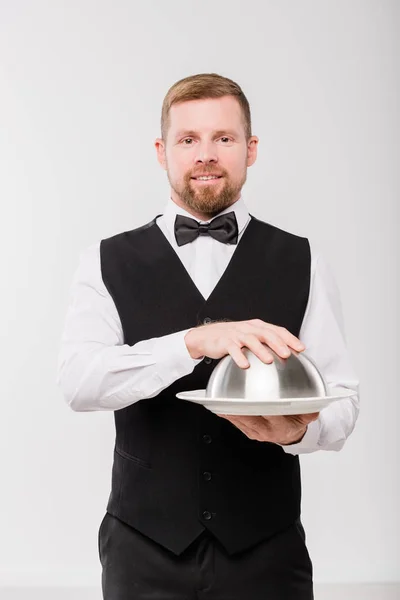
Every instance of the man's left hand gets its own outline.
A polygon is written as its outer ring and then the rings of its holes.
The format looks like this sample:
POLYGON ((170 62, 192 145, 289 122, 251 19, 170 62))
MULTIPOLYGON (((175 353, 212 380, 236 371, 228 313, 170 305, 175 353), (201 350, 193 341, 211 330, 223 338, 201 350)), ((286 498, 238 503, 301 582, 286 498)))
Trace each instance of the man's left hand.
POLYGON ((282 445, 292 444, 300 442, 307 430, 308 424, 317 419, 319 415, 318 411, 317 413, 285 416, 247 416, 225 415, 219 414, 219 416, 226 419, 238 428, 250 438, 259 441, 276 443, 282 445))

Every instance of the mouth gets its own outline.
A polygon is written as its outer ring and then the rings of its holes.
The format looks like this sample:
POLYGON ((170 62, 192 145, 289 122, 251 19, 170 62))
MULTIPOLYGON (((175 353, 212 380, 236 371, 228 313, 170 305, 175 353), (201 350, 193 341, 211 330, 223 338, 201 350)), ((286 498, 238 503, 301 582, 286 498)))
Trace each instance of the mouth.
POLYGON ((202 184, 207 183, 214 183, 220 179, 222 178, 222 176, 216 175, 205 175, 207 176, 202 176, 192 177, 191 179, 202 184))

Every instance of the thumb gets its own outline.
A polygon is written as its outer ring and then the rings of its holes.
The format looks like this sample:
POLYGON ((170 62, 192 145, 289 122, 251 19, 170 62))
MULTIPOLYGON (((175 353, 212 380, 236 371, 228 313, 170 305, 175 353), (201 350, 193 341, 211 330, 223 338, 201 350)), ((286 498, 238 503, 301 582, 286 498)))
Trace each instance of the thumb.
POLYGON ((318 412, 314 413, 312 413, 301 415, 301 421, 305 424, 309 424, 309 423, 318 419, 320 413, 318 412))

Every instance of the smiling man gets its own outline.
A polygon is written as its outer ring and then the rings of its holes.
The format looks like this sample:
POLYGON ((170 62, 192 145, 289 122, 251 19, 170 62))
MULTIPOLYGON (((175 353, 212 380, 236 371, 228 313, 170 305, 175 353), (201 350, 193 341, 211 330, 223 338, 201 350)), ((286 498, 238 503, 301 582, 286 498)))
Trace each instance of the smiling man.
POLYGON ((58 381, 69 405, 75 411, 114 410, 116 436, 111 489, 106 513, 98 530, 103 596, 107 600, 150 599, 169 600, 311 600, 313 596, 313 571, 301 519, 301 488, 299 454, 323 450, 340 450, 353 430, 359 412, 358 383, 348 356, 339 294, 331 269, 307 239, 285 231, 250 215, 241 195, 248 168, 256 161, 258 138, 252 134, 249 104, 238 83, 216 74, 198 74, 176 82, 167 93, 162 107, 161 136, 155 142, 158 161, 167 173, 171 191, 163 212, 146 225, 97 242, 83 252, 72 286, 70 304, 60 350, 58 381), (306 348, 330 386, 348 387, 352 394, 315 414, 288 417, 221 417, 196 404, 176 398, 178 391, 204 389, 217 362, 229 353, 241 369, 249 367, 242 348, 247 347, 266 363, 272 362, 271 348, 282 358, 306 348))
POLYGON ((190 214, 202 219, 209 219, 234 203, 239 199, 247 174, 247 167, 252 165, 256 159, 258 138, 250 135, 244 117, 242 108, 235 97, 229 95, 218 98, 202 99, 172 104, 169 113, 164 115, 163 138, 156 141, 159 161, 166 170, 171 187, 171 198, 180 207, 189 210, 190 214))

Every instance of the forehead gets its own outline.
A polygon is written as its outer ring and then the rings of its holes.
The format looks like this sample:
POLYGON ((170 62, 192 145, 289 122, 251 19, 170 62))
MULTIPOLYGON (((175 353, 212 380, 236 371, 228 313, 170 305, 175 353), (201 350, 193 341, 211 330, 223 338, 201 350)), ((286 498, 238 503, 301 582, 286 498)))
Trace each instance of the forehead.
POLYGON ((206 133, 214 130, 229 129, 235 129, 239 130, 243 127, 241 108, 238 101, 233 96, 225 96, 220 98, 192 100, 172 105, 170 112, 170 132, 174 134, 181 130, 191 130, 206 133))

